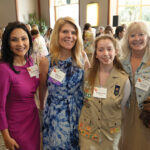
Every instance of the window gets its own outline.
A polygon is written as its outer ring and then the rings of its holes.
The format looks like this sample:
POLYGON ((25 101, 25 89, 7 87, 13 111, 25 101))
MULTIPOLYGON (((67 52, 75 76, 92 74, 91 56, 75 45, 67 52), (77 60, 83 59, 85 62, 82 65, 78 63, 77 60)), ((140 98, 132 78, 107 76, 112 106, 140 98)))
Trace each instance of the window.
POLYGON ((120 17, 120 22, 121 24, 124 23, 128 24, 133 21, 138 20, 142 20, 147 21, 150 25, 150 0, 118 0, 118 5, 117 3, 118 7, 117 5, 118 9, 118 12, 117 12, 120 17))
POLYGON ((79 0, 50 0, 50 25, 53 29, 55 23, 58 18, 62 17, 69 16, 75 19, 77 23, 78 21, 79 23, 79 0))
POLYGON ((86 14, 86 22, 91 24, 91 26, 95 26, 95 27, 99 25, 98 22, 99 24, 99 4, 97 3, 89 3, 88 5, 87 3, 86 14))

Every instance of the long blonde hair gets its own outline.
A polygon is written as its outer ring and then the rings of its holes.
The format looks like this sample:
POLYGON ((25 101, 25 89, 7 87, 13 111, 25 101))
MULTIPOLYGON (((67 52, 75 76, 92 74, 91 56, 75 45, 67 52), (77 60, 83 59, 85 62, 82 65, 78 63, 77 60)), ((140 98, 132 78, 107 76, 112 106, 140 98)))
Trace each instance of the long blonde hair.
MULTIPOLYGON (((100 67, 100 65, 99 61, 96 57, 97 45, 100 40, 103 40, 108 39, 112 41, 110 42, 112 42, 115 49, 117 52, 118 44, 115 38, 114 39, 111 35, 105 34, 102 35, 96 38, 94 43, 95 45, 95 49, 92 59, 91 68, 90 68, 86 78, 87 82, 88 80, 89 86, 91 86, 93 90, 94 87, 96 76, 100 67)), ((115 67, 119 70, 124 71, 123 67, 118 58, 118 56, 115 56, 113 63, 114 67, 115 67)))
POLYGON ((50 54, 52 58, 52 63, 57 63, 59 58, 61 49, 59 43, 59 33, 63 25, 66 25, 64 24, 69 23, 75 27, 77 34, 77 40, 75 45, 72 50, 72 57, 77 66, 81 68, 83 67, 81 58, 82 56, 83 46, 82 35, 81 30, 79 26, 75 21, 75 20, 70 17, 61 17, 63 18, 59 18, 56 22, 53 30, 52 33, 50 41, 50 54))
POLYGON ((150 35, 150 29, 147 24, 148 23, 146 23, 142 21, 134 21, 136 22, 132 22, 128 27, 124 36, 122 40, 122 47, 121 45, 122 49, 122 54, 123 52, 122 57, 122 59, 126 59, 129 54, 131 53, 131 49, 129 45, 128 38, 133 32, 140 31, 146 34, 148 37, 147 45, 146 50, 147 53, 149 58, 150 58, 150 41, 149 43, 150 35))

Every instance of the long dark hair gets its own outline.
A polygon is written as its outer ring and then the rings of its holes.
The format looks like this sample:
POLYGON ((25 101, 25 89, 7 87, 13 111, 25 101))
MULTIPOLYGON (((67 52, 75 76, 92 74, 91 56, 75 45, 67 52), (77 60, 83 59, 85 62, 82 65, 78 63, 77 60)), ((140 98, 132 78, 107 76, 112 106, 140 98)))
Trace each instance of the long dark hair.
POLYGON ((16 73, 20 73, 17 71, 16 71, 13 65, 14 57, 14 53, 11 51, 10 46, 10 35, 13 30, 17 28, 21 28, 22 29, 27 33, 29 39, 30 47, 29 45, 29 50, 25 56, 25 59, 29 58, 30 54, 31 56, 32 51, 32 47, 33 47, 31 34, 29 32, 25 24, 20 22, 12 22, 10 23, 6 26, 6 27, 2 37, 2 42, 1 53, 1 57, 0 61, 7 62, 12 70, 16 73))

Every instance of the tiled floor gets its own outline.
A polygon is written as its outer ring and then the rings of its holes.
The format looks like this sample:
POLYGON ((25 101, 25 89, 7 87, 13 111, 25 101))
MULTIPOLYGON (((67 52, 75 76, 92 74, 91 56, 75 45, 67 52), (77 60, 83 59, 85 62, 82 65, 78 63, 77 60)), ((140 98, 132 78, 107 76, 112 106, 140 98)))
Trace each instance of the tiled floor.
POLYGON ((0 134, 0 150, 9 150, 7 149, 6 149, 3 139, 1 133, 0 134))

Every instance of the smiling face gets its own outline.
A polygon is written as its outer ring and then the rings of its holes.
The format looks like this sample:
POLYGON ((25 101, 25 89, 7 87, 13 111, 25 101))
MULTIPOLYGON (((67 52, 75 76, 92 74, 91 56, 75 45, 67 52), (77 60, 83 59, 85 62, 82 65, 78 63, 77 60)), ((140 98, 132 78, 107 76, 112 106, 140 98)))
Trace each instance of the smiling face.
POLYGON ((61 48, 65 50, 72 50, 73 46, 74 47, 77 40, 77 32, 75 28, 72 24, 68 23, 67 23, 65 24, 64 24, 60 30, 59 35, 59 43, 61 48))
POLYGON ((20 57, 24 58, 25 54, 28 52, 30 44, 29 43, 29 38, 27 34, 24 30, 20 28, 17 28, 13 30, 10 35, 10 48, 13 53, 14 53, 14 57, 20 57))
POLYGON ((128 40, 130 48, 134 51, 141 51, 145 50, 147 43, 148 38, 146 34, 140 31, 136 31, 138 32, 134 32, 130 34, 128 40))
POLYGON ((109 39, 101 39, 97 42, 96 57, 99 61, 101 65, 113 65, 113 62, 116 55, 116 51, 114 47, 113 42, 109 39))

